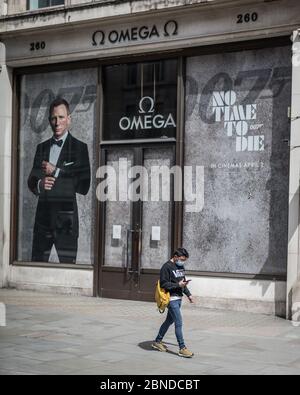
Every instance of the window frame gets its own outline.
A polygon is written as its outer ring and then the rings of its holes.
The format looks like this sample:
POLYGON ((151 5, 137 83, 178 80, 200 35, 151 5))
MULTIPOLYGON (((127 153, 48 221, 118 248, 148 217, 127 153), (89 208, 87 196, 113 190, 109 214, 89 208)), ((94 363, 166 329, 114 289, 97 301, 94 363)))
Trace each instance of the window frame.
MULTIPOLYGON (((94 296, 96 296, 97 284, 99 280, 99 263, 97 259, 101 253, 101 246, 99 242, 100 226, 96 227, 94 237, 94 265, 89 265, 22 262, 16 260, 17 252, 18 228, 18 205, 19 197, 18 188, 19 176, 18 172, 19 160, 19 128, 20 116, 19 112, 20 78, 23 74, 32 74, 46 70, 50 72, 71 69, 97 67, 99 72, 96 105, 98 110, 97 135, 96 143, 100 150, 100 136, 102 136, 103 97, 102 76, 102 66, 124 63, 135 63, 141 61, 152 61, 166 59, 177 58, 179 63, 177 92, 178 96, 177 105, 177 127, 178 131, 176 145, 176 165, 184 166, 184 139, 185 121, 184 117, 185 103, 185 63, 187 57, 222 52, 236 52, 244 50, 290 45, 289 36, 278 36, 269 38, 219 44, 183 49, 179 48, 172 51, 155 52, 134 57, 129 55, 119 56, 113 56, 101 59, 59 63, 49 65, 29 66, 14 69, 13 74, 14 84, 13 99, 14 117, 13 115, 12 157, 11 166, 12 172, 11 195, 11 218, 10 241, 10 265, 29 267, 39 267, 63 269, 86 269, 94 271, 94 296)), ((224 278, 281 281, 286 281, 286 276, 281 274, 263 274, 208 272, 193 270, 186 273, 197 276, 224 278)), ((183 207, 182 202, 174 202, 174 221, 175 225, 174 234, 174 245, 181 245, 183 228, 183 207)), ((99 204, 96 204, 96 223, 99 224, 101 213, 99 204)), ((99 155, 95 158, 99 167, 100 163, 99 155)))
MULTIPOLYGON (((27 0, 26 5, 26 10, 29 11, 34 11, 42 9, 50 8, 55 7, 60 7, 65 5, 65 0, 62 0, 62 4, 57 4, 53 5, 50 3, 52 3, 53 0, 47 0, 48 4, 49 2, 50 4, 42 7, 37 6, 39 7, 35 8, 31 8, 30 4, 31 2, 31 0, 27 0)), ((37 0, 38 2, 40 1, 38 0, 37 0)))

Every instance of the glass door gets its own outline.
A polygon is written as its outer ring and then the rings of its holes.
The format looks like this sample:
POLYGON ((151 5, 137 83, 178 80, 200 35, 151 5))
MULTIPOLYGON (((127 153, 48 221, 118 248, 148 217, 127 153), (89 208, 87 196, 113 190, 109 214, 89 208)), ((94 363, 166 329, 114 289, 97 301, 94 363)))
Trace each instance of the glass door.
POLYGON ((160 268, 169 258, 172 246, 173 206, 173 182, 172 169, 175 158, 175 146, 169 144, 157 145, 132 146, 114 146, 102 149, 102 161, 100 183, 98 187, 98 199, 100 200, 102 217, 101 248, 100 288, 98 293, 102 296, 137 300, 153 300, 154 287, 160 268))

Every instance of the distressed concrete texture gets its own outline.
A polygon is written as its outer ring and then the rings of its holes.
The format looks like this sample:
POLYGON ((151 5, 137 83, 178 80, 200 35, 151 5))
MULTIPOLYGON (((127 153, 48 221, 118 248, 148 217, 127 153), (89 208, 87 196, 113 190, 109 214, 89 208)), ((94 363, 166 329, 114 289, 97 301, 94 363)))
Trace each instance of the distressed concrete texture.
POLYGON ((188 58, 187 65, 186 127, 185 165, 204 166, 204 206, 201 212, 189 213, 185 211, 184 218, 184 244, 191 254, 190 268, 204 271, 261 274, 286 274, 288 216, 289 148, 287 142, 290 128, 287 113, 291 95, 290 47, 273 48, 210 55, 188 58))

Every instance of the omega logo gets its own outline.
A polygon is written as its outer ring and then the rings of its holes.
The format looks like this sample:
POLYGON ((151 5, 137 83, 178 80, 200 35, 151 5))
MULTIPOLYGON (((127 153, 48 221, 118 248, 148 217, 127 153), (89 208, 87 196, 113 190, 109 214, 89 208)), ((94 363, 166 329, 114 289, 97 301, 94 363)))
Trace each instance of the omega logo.
POLYGON ((148 26, 144 25, 140 27, 133 27, 125 29, 117 30, 113 30, 106 32, 102 30, 98 30, 93 33, 92 38, 92 46, 98 46, 104 45, 107 43, 113 44, 125 42, 131 42, 133 41, 150 39, 154 37, 160 38, 162 36, 167 37, 176 36, 178 33, 178 24, 176 20, 169 20, 163 25, 162 32, 156 25, 148 26))
POLYGON ((171 21, 166 22, 164 26, 164 36, 177 35, 178 33, 178 25, 177 21, 173 20, 169 20, 171 21), (170 32, 170 26, 173 26, 173 32, 171 29, 171 35, 170 32))
POLYGON ((176 127, 176 124, 172 114, 170 113, 166 116, 159 114, 153 115, 155 103, 153 98, 149 96, 144 96, 146 97, 142 97, 139 103, 139 114, 143 114, 142 115, 131 117, 133 118, 126 117, 122 117, 119 122, 119 126, 121 130, 125 131, 132 130, 130 131, 137 130, 165 129, 169 127, 176 127))
POLYGON ((100 31, 95 31, 93 35, 92 42, 93 40, 93 46, 102 45, 106 44, 105 43, 105 35, 103 31, 99 30, 100 31))
POLYGON ((154 102, 153 98, 149 96, 145 96, 140 100, 139 107, 140 108, 139 113, 153 113, 154 111, 154 102), (150 109, 147 111, 143 108, 145 101, 149 101, 150 105, 150 109))

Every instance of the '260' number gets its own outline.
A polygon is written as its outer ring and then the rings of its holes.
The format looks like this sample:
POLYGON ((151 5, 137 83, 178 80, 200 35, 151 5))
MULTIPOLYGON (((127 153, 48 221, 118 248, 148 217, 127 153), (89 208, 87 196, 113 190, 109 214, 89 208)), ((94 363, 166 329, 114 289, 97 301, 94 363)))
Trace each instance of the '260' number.
POLYGON ((256 22, 258 18, 258 14, 255 12, 251 13, 241 14, 237 15, 237 22, 235 23, 243 23, 256 22))
POLYGON ((34 42, 30 43, 30 51, 36 51, 45 49, 46 45, 47 44, 43 41, 39 42, 34 42))

